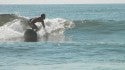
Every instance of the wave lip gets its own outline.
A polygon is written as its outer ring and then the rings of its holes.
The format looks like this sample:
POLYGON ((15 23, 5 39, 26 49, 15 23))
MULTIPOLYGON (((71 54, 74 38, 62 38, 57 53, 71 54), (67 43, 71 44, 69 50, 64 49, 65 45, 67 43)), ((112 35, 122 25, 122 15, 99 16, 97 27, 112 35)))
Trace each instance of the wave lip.
POLYGON ((13 20, 18 18, 18 16, 14 14, 0 14, 0 26, 1 26, 8 22, 13 21, 13 20))

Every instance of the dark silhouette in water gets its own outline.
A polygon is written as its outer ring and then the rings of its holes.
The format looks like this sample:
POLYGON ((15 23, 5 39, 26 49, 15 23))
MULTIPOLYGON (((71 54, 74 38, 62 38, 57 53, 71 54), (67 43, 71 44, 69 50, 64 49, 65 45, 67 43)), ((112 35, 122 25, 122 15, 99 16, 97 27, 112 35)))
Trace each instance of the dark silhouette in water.
MULTIPOLYGON (((33 18, 29 20, 29 26, 33 29, 28 29, 25 31, 24 36, 25 42, 37 42, 38 41, 37 32, 39 30, 41 29, 39 28, 34 24, 37 22, 41 22, 41 24, 42 24, 45 31, 46 33, 44 21, 46 16, 44 15, 46 14, 41 14, 41 16, 36 18, 33 18)), ((46 35, 46 37, 47 37, 47 36, 46 35)))
POLYGON ((27 29, 24 34, 25 43, 26 42, 37 42, 38 41, 37 32, 38 31, 41 29, 39 28, 35 25, 35 23, 40 22, 41 22, 41 23, 43 26, 44 30, 46 34, 45 35, 45 39, 47 40, 48 39, 48 35, 46 30, 45 27, 44 21, 46 16, 44 15, 46 14, 41 14, 41 16, 39 17, 33 18, 29 20, 29 26, 33 29, 27 29))
POLYGON ((24 41, 27 42, 37 42, 38 40, 36 31, 35 31, 32 29, 27 29, 24 34, 24 41))

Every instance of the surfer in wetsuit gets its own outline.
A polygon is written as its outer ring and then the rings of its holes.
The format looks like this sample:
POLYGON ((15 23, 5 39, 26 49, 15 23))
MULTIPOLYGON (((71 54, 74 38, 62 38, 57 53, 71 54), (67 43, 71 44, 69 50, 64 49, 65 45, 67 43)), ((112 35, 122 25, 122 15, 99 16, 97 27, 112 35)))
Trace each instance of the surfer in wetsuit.
POLYGON ((45 28, 44 20, 45 18, 45 14, 41 14, 41 16, 39 17, 30 19, 29 24, 29 25, 34 31, 38 31, 40 29, 34 24, 37 22, 42 22, 40 23, 44 26, 42 27, 45 28))

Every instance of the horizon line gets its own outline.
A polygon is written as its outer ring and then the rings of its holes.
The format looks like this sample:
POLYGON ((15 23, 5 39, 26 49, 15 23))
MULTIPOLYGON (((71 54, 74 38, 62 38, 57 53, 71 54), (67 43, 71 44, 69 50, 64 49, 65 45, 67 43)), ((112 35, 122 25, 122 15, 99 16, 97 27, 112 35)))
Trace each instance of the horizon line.
POLYGON ((6 4, 11 5, 11 4, 14 5, 14 4, 17 5, 22 5, 20 4, 24 5, 23 4, 29 5, 32 4, 36 5, 36 4, 40 5, 41 4, 125 4, 125 3, 0 3, 0 5, 1 5, 5 4, 6 6, 6 4))

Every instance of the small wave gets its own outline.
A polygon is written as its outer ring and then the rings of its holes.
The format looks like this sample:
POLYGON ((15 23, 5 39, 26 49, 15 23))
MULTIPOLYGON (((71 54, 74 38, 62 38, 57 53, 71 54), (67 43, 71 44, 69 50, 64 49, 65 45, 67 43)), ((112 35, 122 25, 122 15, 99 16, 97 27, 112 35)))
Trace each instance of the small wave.
POLYGON ((101 34, 110 34, 122 31, 122 33, 125 29, 124 27, 125 25, 125 21, 121 20, 123 21, 109 20, 75 20, 74 22, 76 26, 76 27, 80 29, 81 27, 82 31, 85 30, 89 31, 88 32, 92 31, 96 32, 97 35, 98 33, 101 34))
POLYGON ((125 21, 121 20, 122 21, 110 20, 74 20, 74 23, 79 24, 80 27, 81 25, 86 27, 87 25, 88 27, 91 26, 104 25, 109 25, 109 24, 113 25, 116 24, 114 25, 118 24, 116 25, 120 24, 124 24, 125 26, 125 21))
MULTIPOLYGON (((26 29, 29 29, 30 28, 28 24, 29 18, 27 17, 19 16, 12 14, 1 14, 5 16, 3 18, 5 19, 8 15, 8 18, 11 18, 9 19, 13 18, 13 19, 8 21, 4 20, 5 21, 7 21, 3 23, 4 25, 0 27, 0 32, 1 30, 0 37, 0 41, 14 41, 18 40, 18 38, 22 38, 24 33, 26 29)), ((60 18, 56 18, 52 19, 45 19, 45 24, 46 28, 45 30, 43 29, 41 24, 39 24, 39 22, 35 24, 39 27, 37 28, 41 28, 40 29, 38 33, 41 40, 42 39, 41 37, 45 35, 45 33, 47 32, 49 36, 53 36, 54 37, 59 36, 61 39, 60 40, 64 38, 65 37, 64 35, 64 31, 67 29, 74 27, 76 25, 71 21, 66 19, 60 18), (46 32, 44 31, 46 30, 46 32)), ((19 39, 19 41, 22 41, 22 39, 21 40, 19 39)), ((50 37, 51 39, 53 38, 51 37, 50 37)))

